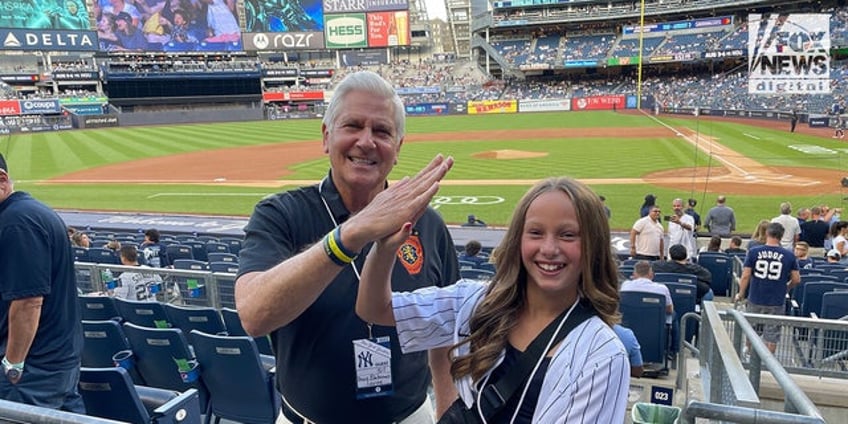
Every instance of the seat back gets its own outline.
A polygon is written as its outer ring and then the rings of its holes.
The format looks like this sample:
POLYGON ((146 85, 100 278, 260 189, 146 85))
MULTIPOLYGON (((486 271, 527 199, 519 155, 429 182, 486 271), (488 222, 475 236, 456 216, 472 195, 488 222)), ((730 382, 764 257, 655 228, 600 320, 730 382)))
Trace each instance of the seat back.
POLYGON ((72 247, 75 262, 90 262, 88 255, 88 249, 84 247, 76 246, 72 247))
POLYGON ((183 244, 190 247, 192 250, 193 258, 204 262, 208 261, 206 246, 206 243, 198 241, 184 241, 183 244))
POLYGON ((622 319, 621 325, 630 328, 635 334, 640 345, 644 362, 655 363, 665 363, 667 340, 666 317, 666 303, 665 296, 653 293, 633 291, 620 292, 621 297, 620 308, 622 319))
MULTIPOLYGON (((696 311, 696 298, 697 289, 695 284, 668 282, 664 283, 668 288, 672 299, 674 311, 674 319, 671 337, 671 344, 673 352, 679 352, 681 343, 679 330, 682 316, 687 313, 696 311)), ((687 323, 685 335, 685 340, 691 342, 695 334, 695 322, 691 321, 687 323)))
POLYGON ((827 319, 839 319, 848 316, 848 291, 840 291, 833 291, 824 293, 822 297, 822 304, 820 317, 827 319))
POLYGON ((153 301, 137 301, 119 298, 114 298, 115 305, 124 321, 143 327, 158 328, 167 328, 171 326, 164 308, 163 304, 153 301))
POLYGON ((78 303, 80 307, 81 315, 82 320, 96 321, 117 319, 121 319, 121 314, 118 310, 115 303, 114 298, 107 296, 78 296, 78 303))
POLYGON ((210 392, 211 411, 215 416, 244 423, 273 423, 280 408, 280 397, 275 388, 273 376, 267 373, 262 365, 257 348, 252 338, 245 336, 217 336, 194 330, 189 334, 202 371, 203 380, 210 392))
POLYGON ((711 287, 715 296, 728 296, 730 286, 732 279, 732 263, 731 259, 727 254, 720 252, 702 252, 697 256, 698 264, 709 270, 712 275, 711 287))
POLYGON ((239 255, 242 245, 242 239, 233 237, 220 237, 219 241, 228 245, 231 254, 239 255))
POLYGON ((87 415, 136 424, 151 423, 151 417, 142 402, 128 373, 121 367, 103 368, 90 368, 84 367, 80 369, 79 392, 85 405, 87 415))
POLYGON ((215 262, 228 262, 238 264, 238 256, 227 252, 209 252, 207 256, 210 263, 215 262))
POLYGON ((178 259, 171 262, 173 263, 174 269, 185 270, 189 270, 206 271, 208 267, 207 262, 202 261, 198 260, 186 259, 178 259))
MULTIPOLYGON (((227 329, 227 333, 231 336, 249 336, 244 329, 242 325, 237 310, 225 307, 221 309, 221 314, 227 329)), ((269 336, 258 337, 253 339, 261 355, 274 355, 269 336)))
POLYGON ((822 309, 823 294, 834 291, 838 289, 848 289, 848 284, 829 282, 810 282, 803 285, 803 300, 801 304, 801 317, 809 317, 811 313, 820 314, 822 309))
MULTIPOLYGON (((114 320, 96 321, 83 320, 82 324, 84 340, 81 362, 82 367, 101 368, 115 367, 114 355, 120 352, 132 352, 132 349, 123 331, 121 324, 114 320)), ((135 359, 130 354, 123 363, 135 384, 145 384, 134 365, 135 359)))
POLYGON ((175 260, 182 259, 195 259, 193 253, 192 248, 183 244, 171 244, 166 247, 166 253, 168 258, 168 262, 172 264, 175 260))
POLYGON ((212 272, 216 272, 236 274, 239 266, 237 262, 214 261, 209 263, 209 270, 212 272))
POLYGON ((164 307, 169 321, 174 327, 182 330, 184 334, 188 334, 193 330, 197 330, 211 334, 218 334, 226 331, 226 329, 219 312, 215 309, 211 307, 186 307, 169 304, 165 304, 164 307))
POLYGON ((196 360, 182 331, 176 328, 150 328, 138 326, 131 323, 124 323, 124 331, 134 351, 137 369, 147 385, 158 388, 174 390, 182 392, 191 388, 197 389, 200 398, 201 408, 205 411, 208 399, 208 392, 201 379, 199 370, 196 366, 196 360))
POLYGON ((88 258, 89 262, 97 263, 102 264, 120 264, 119 258, 115 251, 111 249, 98 247, 93 247, 88 249, 88 258))
POLYGON ((225 253, 230 254, 229 246, 227 244, 218 242, 207 242, 205 246, 207 253, 225 253))
POLYGON ((680 283, 684 284, 697 285, 697 278, 694 274, 674 273, 656 272, 652 281, 659 283, 680 283))

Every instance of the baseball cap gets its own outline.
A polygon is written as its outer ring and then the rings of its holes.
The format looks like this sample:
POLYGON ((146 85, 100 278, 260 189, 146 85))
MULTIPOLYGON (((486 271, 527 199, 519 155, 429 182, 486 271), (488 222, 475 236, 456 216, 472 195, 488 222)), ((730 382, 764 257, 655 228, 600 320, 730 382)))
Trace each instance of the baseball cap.
POLYGON ((841 255, 839 251, 835 249, 832 249, 828 251, 826 256, 832 258, 837 259, 841 259, 841 255))
POLYGON ((125 12, 121 12, 116 15, 115 20, 124 20, 127 22, 131 23, 133 19, 132 20, 132 16, 129 13, 125 12))
POLYGON ((7 173, 8 173, 8 169, 7 164, 2 154, 0 154, 0 170, 2 170, 7 173))

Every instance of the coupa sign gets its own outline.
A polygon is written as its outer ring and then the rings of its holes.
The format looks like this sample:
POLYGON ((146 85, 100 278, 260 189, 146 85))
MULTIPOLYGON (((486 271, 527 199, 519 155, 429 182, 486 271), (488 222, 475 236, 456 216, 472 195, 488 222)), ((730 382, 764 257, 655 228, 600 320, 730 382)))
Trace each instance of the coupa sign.
POLYGON ((358 13, 360 14, 325 15, 325 33, 326 47, 339 49, 344 48, 362 48, 367 47, 366 14, 358 13))
POLYGON ((20 102, 22 114, 43 114, 56 113, 60 112, 59 102, 56 100, 24 100, 20 102))

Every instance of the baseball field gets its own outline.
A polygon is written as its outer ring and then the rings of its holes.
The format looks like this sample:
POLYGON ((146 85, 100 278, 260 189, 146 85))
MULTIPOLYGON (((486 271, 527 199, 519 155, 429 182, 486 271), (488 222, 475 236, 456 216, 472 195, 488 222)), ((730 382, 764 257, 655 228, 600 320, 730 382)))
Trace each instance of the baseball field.
MULTIPOLYGON (((391 180, 413 173, 438 153, 454 156, 456 162, 433 203, 448 223, 462 223, 470 213, 492 225, 505 225, 517 200, 534 181, 553 175, 567 175, 585 181, 608 200, 614 229, 629 229, 647 192, 655 195, 665 214, 670 212, 672 198, 695 198, 703 216, 720 193, 736 211, 739 232, 751 232, 759 219, 777 216, 780 202, 790 200, 795 208, 820 204, 843 208, 848 191, 839 181, 848 174, 848 143, 831 137, 833 131, 802 126, 790 134, 788 122, 724 120, 705 117, 650 116, 634 112, 565 112, 551 113, 433 117, 415 117, 407 119, 407 135, 391 180)), ((267 194, 320 180, 329 166, 321 147, 319 119, 123 128, 18 134, 0 141, 0 151, 7 155, 17 190, 27 191, 58 209, 156 212, 247 216, 256 202, 267 194)))

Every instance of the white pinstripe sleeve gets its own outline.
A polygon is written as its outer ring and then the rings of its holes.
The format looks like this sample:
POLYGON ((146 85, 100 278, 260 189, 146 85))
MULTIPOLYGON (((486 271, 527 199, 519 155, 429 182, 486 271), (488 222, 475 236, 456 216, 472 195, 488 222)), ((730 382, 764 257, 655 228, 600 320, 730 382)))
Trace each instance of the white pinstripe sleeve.
POLYGON ((395 318, 397 331, 402 351, 406 353, 448 346, 456 342, 458 328, 467 327, 467 322, 477 302, 485 292, 489 284, 476 281, 463 280, 455 284, 445 287, 427 287, 411 292, 395 292, 392 296, 393 311, 395 318))

